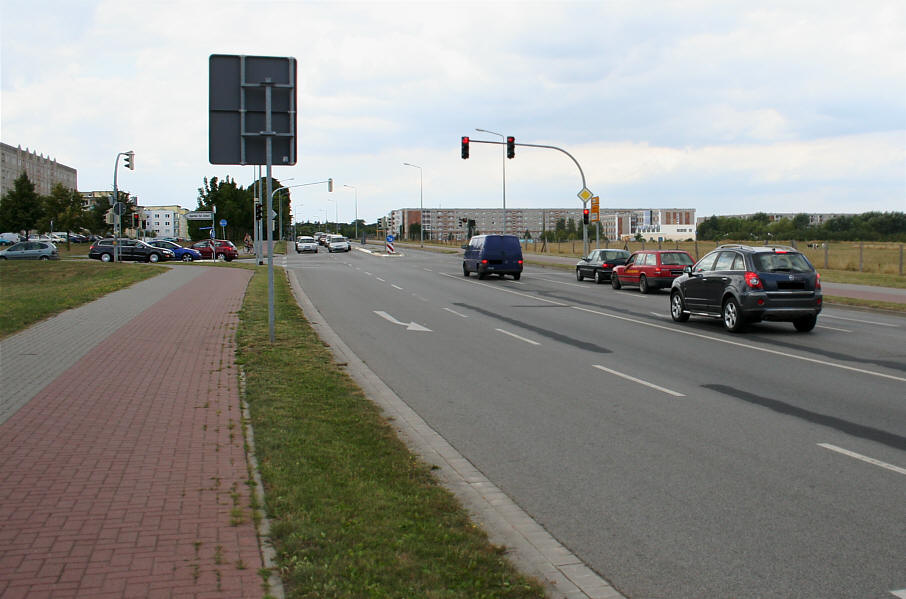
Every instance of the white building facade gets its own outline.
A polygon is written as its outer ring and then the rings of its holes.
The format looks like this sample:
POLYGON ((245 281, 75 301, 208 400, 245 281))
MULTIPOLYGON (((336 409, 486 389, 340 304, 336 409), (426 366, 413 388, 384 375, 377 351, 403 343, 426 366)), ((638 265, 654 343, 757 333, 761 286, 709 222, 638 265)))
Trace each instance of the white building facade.
POLYGON ((145 231, 153 231, 155 237, 169 237, 183 239, 188 239, 188 223, 185 216, 189 210, 176 205, 169 206, 145 206, 140 208, 143 227, 145 231))

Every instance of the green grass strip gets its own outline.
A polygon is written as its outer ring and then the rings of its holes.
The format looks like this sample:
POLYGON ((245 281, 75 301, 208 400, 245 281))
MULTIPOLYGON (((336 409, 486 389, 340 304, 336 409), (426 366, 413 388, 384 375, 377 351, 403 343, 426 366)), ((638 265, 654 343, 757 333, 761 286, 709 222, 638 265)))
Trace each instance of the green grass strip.
POLYGON ((16 333, 51 316, 94 300, 104 295, 165 272, 166 267, 157 265, 115 264, 105 264, 98 261, 12 261, 0 263, 0 285, 2 292, 0 299, 0 338, 16 333))
POLYGON ((409 452, 377 409, 335 362, 296 304, 282 270, 275 277, 275 344, 268 343, 267 277, 262 268, 251 280, 241 313, 238 333, 239 359, 246 374, 246 389, 256 446, 281 577, 289 598, 541 598, 545 594, 538 583, 519 574, 506 559, 502 548, 490 544, 485 533, 471 522, 452 494, 436 482, 428 466, 409 452))

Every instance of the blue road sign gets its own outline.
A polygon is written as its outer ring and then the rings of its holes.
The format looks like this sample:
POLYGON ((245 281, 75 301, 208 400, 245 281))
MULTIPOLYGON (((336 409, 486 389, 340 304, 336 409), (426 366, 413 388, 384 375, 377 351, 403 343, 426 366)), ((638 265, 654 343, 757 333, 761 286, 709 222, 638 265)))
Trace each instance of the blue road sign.
POLYGON ((392 235, 387 235, 386 240, 389 243, 393 243, 394 241, 394 236, 392 235))
POLYGON ((227 224, 227 220, 225 219, 221 219, 219 222, 219 223, 221 227, 225 227, 227 224))

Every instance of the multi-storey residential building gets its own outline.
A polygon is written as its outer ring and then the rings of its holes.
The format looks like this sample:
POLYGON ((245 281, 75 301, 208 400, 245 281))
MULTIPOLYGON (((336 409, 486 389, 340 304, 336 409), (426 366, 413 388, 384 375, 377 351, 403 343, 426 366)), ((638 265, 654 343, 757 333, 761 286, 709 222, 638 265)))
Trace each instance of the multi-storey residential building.
MULTIPOLYGON (((424 210, 405 208, 391 211, 389 215, 381 219, 382 228, 395 235, 409 236, 412 225, 423 221, 425 239, 442 240, 455 239, 464 240, 468 233, 467 224, 469 220, 475 220, 475 229, 481 233, 498 234, 503 232, 503 209, 462 209, 428 208, 424 210)), ((682 240, 695 238, 695 209, 600 209, 601 236, 610 239, 634 238, 639 233, 646 239, 682 240)), ((536 239, 542 232, 555 229, 558 221, 571 219, 579 226, 582 221, 582 210, 561 208, 531 209, 507 208, 506 213, 506 232, 522 236, 527 233, 536 239)), ((593 236, 594 223, 590 223, 589 230, 593 236)))
POLYGON ((23 150, 21 146, 13 147, 5 143, 0 143, 0 195, 5 194, 14 187, 14 182, 24 171, 35 186, 35 192, 39 195, 49 195, 54 185, 60 183, 68 189, 77 190, 77 173, 76 169, 59 163, 54 159, 40 155, 36 151, 23 150))
POLYGON ((176 205, 167 206, 149 206, 141 207, 143 227, 144 231, 153 231, 156 237, 171 237, 183 239, 188 238, 188 223, 185 217, 189 210, 176 205))

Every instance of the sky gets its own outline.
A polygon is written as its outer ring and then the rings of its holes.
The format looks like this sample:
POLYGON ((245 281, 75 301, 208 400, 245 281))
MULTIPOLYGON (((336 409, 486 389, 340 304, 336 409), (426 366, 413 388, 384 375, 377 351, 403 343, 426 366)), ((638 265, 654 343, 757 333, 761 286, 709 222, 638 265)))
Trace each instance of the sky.
MULTIPOLYGON (((274 176, 288 186, 333 178, 335 188, 315 184, 291 190, 295 220, 373 221, 397 208, 500 208, 503 202, 503 147, 473 143, 468 161, 460 158, 460 137, 498 141, 500 137, 475 131, 478 127, 516 138, 517 143, 558 146, 574 157, 602 208, 694 208, 699 216, 759 212, 825 212, 906 211, 906 4, 899 0, 746 1, 450 2, 321 2, 221 0, 150 1, 96 0, 0 0, 0 137, 4 143, 30 149, 77 169, 80 191, 111 190, 116 153, 135 150, 135 171, 118 168, 118 187, 139 197, 139 205, 179 205, 194 209, 205 178, 229 176, 245 187, 254 180, 254 167, 208 163, 209 57, 213 54, 294 57, 298 62, 297 164, 274 167, 274 176)), ((582 175, 570 157, 554 150, 517 146, 515 158, 505 161, 507 208, 581 208, 582 175)))

